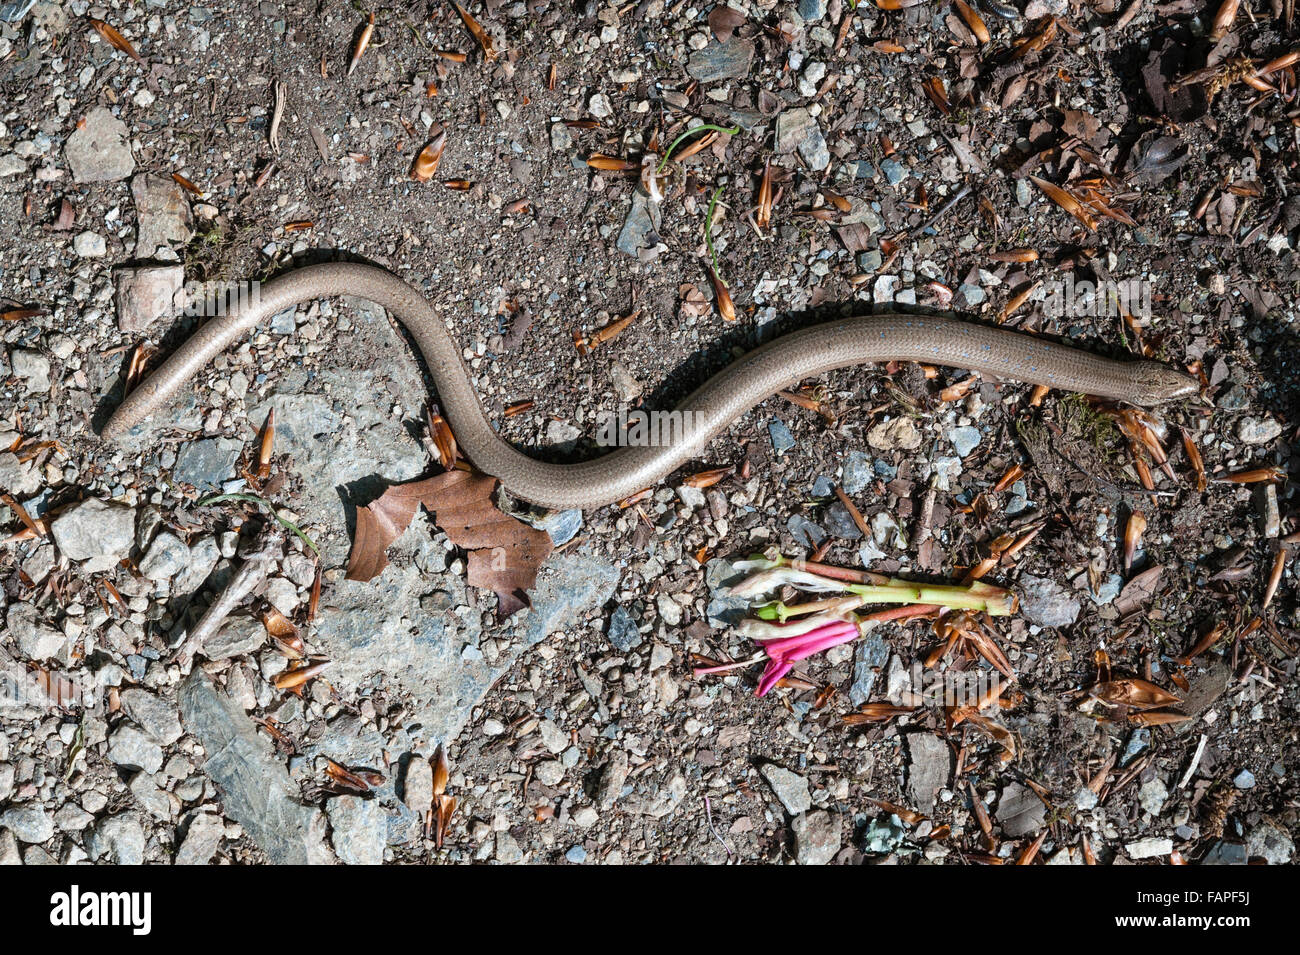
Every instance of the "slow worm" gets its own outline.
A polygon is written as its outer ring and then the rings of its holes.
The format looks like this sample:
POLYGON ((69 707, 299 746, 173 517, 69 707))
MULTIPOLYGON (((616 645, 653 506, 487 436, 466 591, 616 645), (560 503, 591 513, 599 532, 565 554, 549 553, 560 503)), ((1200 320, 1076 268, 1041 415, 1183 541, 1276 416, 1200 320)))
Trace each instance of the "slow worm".
POLYGON ((218 354, 266 318, 298 304, 324 297, 347 295, 367 299, 389 310, 410 332, 429 369, 442 408, 466 457, 483 472, 498 478, 511 494, 549 508, 593 508, 617 501, 651 485, 699 454, 714 436, 759 402, 803 379, 846 366, 891 360, 915 361, 964 368, 996 376, 1148 406, 1197 393, 1196 379, 1151 360, 1119 362, 1022 333, 947 318, 905 314, 884 314, 842 319, 786 334, 743 356, 697 389, 678 409, 689 426, 674 434, 669 445, 622 447, 594 460, 573 464, 551 464, 532 459, 499 437, 485 413, 457 345, 440 317, 417 290, 385 269, 360 263, 328 263, 297 269, 260 286, 260 295, 244 307, 207 322, 125 399, 102 430, 105 440, 117 439, 154 413, 218 354))

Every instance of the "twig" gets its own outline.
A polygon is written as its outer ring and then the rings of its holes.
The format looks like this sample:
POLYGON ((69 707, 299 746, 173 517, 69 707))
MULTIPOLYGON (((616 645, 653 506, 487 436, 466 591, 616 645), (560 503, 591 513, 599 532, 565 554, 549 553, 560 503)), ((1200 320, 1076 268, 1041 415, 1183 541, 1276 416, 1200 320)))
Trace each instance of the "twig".
POLYGON ((281 555, 284 542, 283 534, 277 529, 270 529, 249 549, 243 552, 244 563, 226 588, 207 610, 174 652, 173 659, 184 670, 188 667, 195 653, 201 650, 204 643, 218 631, 229 616, 257 586, 266 579, 271 563, 281 555))
POLYGON ((910 232, 913 236, 922 234, 950 212, 957 204, 971 193, 972 187, 967 183, 947 200, 931 218, 920 227, 910 232))
POLYGON ((280 150, 279 130, 282 121, 286 97, 286 87, 284 82, 278 79, 273 83, 274 100, 273 113, 270 124, 268 138, 272 152, 278 154, 280 150))

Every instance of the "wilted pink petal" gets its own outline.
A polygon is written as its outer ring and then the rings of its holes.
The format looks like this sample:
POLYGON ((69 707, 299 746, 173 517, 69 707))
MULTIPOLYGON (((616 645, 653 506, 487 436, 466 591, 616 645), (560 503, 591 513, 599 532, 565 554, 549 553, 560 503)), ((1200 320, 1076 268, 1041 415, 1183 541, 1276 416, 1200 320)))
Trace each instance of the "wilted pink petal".
POLYGON ((786 675, 793 667, 793 663, 780 661, 772 659, 768 663, 760 679, 757 690, 756 695, 762 697, 786 675))
POLYGON ((764 642, 764 649, 770 660, 759 682, 757 696, 763 696, 792 669, 794 662, 806 658, 833 646, 852 641, 859 635, 857 624, 849 621, 838 621, 803 634, 764 642))

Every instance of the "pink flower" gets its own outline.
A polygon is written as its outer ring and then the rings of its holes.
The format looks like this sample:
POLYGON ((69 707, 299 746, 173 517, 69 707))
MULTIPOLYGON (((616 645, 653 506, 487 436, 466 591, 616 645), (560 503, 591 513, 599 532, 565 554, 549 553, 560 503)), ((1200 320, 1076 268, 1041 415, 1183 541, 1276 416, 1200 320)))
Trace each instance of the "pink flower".
POLYGON ((834 646, 854 640, 859 636, 858 624, 850 621, 837 621, 805 633, 783 638, 764 640, 763 646, 768 658, 768 663, 759 681, 756 695, 763 696, 792 669, 794 663, 834 646))

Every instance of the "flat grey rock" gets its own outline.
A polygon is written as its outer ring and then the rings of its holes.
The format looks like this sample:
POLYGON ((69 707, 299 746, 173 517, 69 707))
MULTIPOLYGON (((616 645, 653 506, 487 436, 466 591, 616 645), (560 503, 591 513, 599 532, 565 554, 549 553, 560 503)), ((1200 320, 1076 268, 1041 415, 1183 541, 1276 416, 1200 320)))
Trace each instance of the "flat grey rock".
POLYGON ((52 522, 51 530, 56 544, 62 553, 71 560, 87 562, 83 569, 88 573, 106 570, 128 555, 134 543, 135 512, 132 508, 91 498, 78 503, 61 514, 52 522))
POLYGON ((811 797, 807 779, 785 768, 772 763, 766 763, 761 767, 760 771, 781 803, 793 817, 806 812, 811 808, 811 797))
POLYGON ((326 804, 326 810, 331 826, 331 841, 335 852, 341 862, 350 865, 379 865, 383 863, 384 848, 387 843, 388 823, 387 817, 377 800, 345 795, 329 799, 326 804))
POLYGON ((206 754, 202 769, 216 785, 222 796, 225 814, 239 823, 273 864, 316 864, 334 861, 324 841, 323 815, 318 810, 300 803, 300 792, 271 746, 236 702, 217 689, 203 671, 195 670, 180 687, 181 716, 187 731, 199 740, 206 754))
POLYGON ((135 255, 136 259, 150 259, 156 256, 160 248, 177 251, 183 248, 193 235, 193 221, 191 209, 185 190, 173 180, 141 172, 132 179, 131 186, 138 226, 135 255))
POLYGON ((241 442, 231 438, 213 438, 187 443, 180 448, 172 471, 172 477, 175 482, 191 485, 201 490, 213 490, 219 488, 223 481, 233 478, 235 465, 243 448, 241 442))
POLYGON ((130 176, 136 165, 128 141, 129 131, 125 123, 115 117, 107 108, 100 106, 93 109, 86 115, 84 124, 69 136, 65 149, 65 156, 72 171, 74 180, 79 183, 103 182, 120 180, 130 176))
POLYGON ((711 43, 707 46, 690 54, 686 66, 688 74, 698 81, 707 83, 730 78, 740 78, 748 75, 755 55, 755 47, 752 41, 733 37, 725 43, 711 43))
POLYGON ((1082 607, 1080 598, 1049 578, 1026 575, 1021 578, 1019 587, 1022 615, 1031 622, 1043 627, 1059 627, 1073 624, 1077 619, 1082 607))
POLYGON ((930 732, 915 732, 906 735, 909 757, 907 789, 920 812, 929 813, 933 809, 938 791, 949 784, 952 770, 952 753, 949 745, 930 732))
POLYGON ((117 269, 114 274, 116 311, 119 330, 134 334, 145 332, 159 319, 171 319, 184 307, 184 268, 181 264, 117 269))
POLYGON ((798 815, 791 821, 796 853, 796 861, 801 865, 828 865, 840 850, 842 843, 840 818, 827 811, 819 810, 798 815))
POLYGON ((996 808, 996 819, 1006 837, 1017 838, 1039 832, 1045 824, 1046 806, 1032 790, 1018 783, 1010 783, 1003 790, 996 808))

